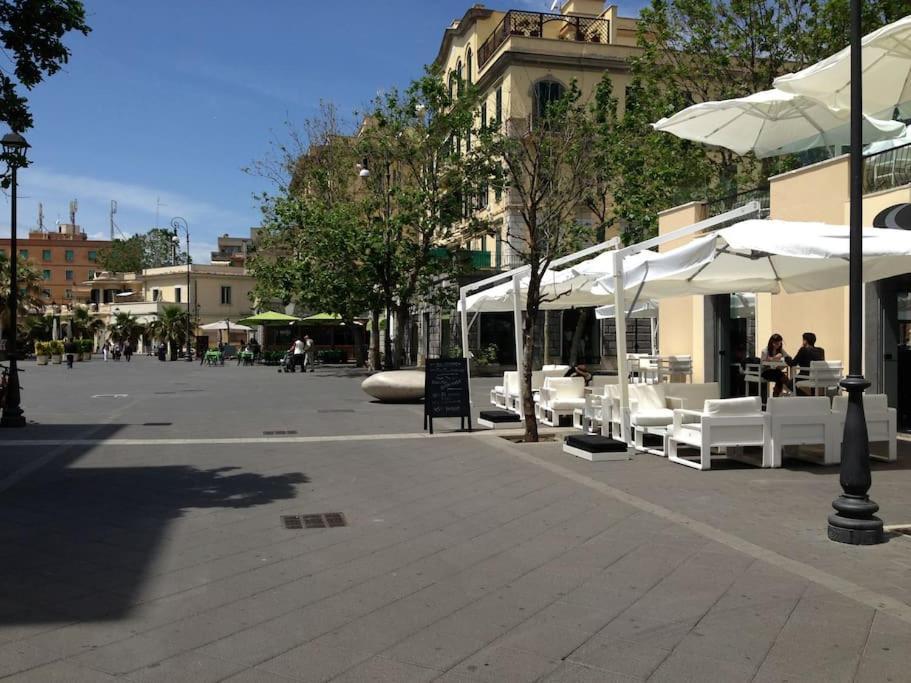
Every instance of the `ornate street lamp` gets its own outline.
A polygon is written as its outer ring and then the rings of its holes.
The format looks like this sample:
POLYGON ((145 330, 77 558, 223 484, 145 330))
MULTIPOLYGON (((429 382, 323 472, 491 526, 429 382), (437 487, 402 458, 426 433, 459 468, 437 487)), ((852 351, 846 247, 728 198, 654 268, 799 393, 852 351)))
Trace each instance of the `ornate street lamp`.
POLYGON ((9 167, 11 177, 10 270, 10 290, 8 301, 10 316, 10 337, 8 347, 9 374, 5 404, 0 418, 0 427, 24 427, 26 423, 24 412, 20 406, 21 398, 17 361, 17 316, 19 292, 18 275, 17 222, 17 168, 26 165, 26 155, 29 144, 20 133, 12 132, 3 136, 0 142, 9 167))
POLYGON ((883 521, 874 515, 880 507, 867 496, 871 483, 869 441, 863 403, 863 391, 871 385, 863 376, 862 367, 863 345, 863 320, 862 257, 863 253, 862 196, 863 167, 862 144, 862 107, 861 0, 851 0, 851 18, 850 67, 851 73, 850 220, 849 305, 849 373, 840 385, 849 393, 842 447, 840 470, 840 482, 843 492, 832 504, 836 512, 828 516, 828 538, 837 542, 859 545, 871 545, 884 542, 883 521))
POLYGON ((192 362, 191 347, 191 309, 190 300, 191 278, 190 247, 190 239, 188 225, 186 219, 179 217, 173 217, 170 224, 174 231, 173 240, 175 247, 175 255, 179 239, 178 230, 183 230, 186 237, 186 268, 187 281, 186 304, 187 311, 186 322, 186 340, 187 347, 185 357, 186 362, 192 362))

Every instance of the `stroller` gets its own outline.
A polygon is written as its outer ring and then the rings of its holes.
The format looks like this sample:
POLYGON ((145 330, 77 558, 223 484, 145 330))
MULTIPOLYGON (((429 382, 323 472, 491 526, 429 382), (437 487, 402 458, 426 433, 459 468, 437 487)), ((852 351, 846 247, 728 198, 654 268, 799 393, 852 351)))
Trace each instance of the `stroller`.
POLYGON ((293 362, 294 363, 292 355, 290 352, 286 352, 282 358, 278 372, 290 373, 294 372, 293 362))

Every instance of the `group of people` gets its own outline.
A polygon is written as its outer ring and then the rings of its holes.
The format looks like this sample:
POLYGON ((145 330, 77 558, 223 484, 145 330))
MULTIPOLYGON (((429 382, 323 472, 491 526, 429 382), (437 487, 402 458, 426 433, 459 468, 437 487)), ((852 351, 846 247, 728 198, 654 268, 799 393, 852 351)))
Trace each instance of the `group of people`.
MULTIPOLYGON (((802 336, 802 344, 795 356, 791 357, 784 349, 783 337, 777 332, 770 337, 766 348, 762 350, 760 359, 763 363, 776 361, 784 363, 789 367, 809 368, 812 361, 818 361, 825 360, 825 353, 823 348, 816 346, 817 336, 811 332, 805 332, 802 336)), ((766 381, 774 383, 773 396, 777 397, 789 393, 794 389, 793 382, 788 376, 784 369, 779 367, 772 367, 764 369, 761 375, 766 381)))
POLYGON ((288 371, 294 373, 297 367, 301 366, 301 372, 306 372, 309 366, 310 372, 315 372, 315 355, 314 342, 307 334, 302 339, 298 338, 294 341, 288 351, 290 358, 288 371))
POLYGON ((130 340, 125 341, 113 343, 106 341, 102 346, 102 352, 103 360, 106 362, 111 358, 118 361, 122 357, 129 363, 134 352, 130 340))

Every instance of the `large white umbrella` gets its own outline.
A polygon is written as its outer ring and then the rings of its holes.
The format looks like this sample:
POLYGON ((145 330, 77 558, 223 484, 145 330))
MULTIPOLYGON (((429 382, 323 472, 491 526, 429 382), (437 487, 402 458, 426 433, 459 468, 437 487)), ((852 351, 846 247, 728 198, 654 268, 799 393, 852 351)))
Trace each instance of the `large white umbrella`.
MULTIPOLYGON (((654 128, 686 139, 727 148, 741 155, 752 151, 758 158, 792 153, 812 148, 847 145, 850 141, 849 112, 832 109, 815 99, 773 89, 740 98, 695 104, 654 124, 654 128)), ((863 137, 865 144, 902 135, 906 127, 899 121, 885 121, 864 117, 863 137)))
MULTIPOLYGON (((848 283, 849 259, 849 228, 845 226, 772 220, 749 220, 696 239, 690 243, 633 266, 624 265, 624 289, 628 296, 645 300, 688 295, 708 295, 735 292, 808 292, 843 286, 848 283)), ((863 234, 864 280, 871 281, 911 272, 911 232, 876 228, 865 228, 863 234)), ((613 278, 600 281, 604 287, 613 291, 613 278)))
POLYGON ((210 331, 225 331, 247 332, 252 331, 252 328, 247 326, 241 325, 237 323, 233 323, 227 320, 222 320, 200 326, 200 329, 210 331))
MULTIPOLYGON (((861 39, 861 53, 864 85, 863 92, 863 112, 875 116, 890 116, 895 108, 911 102, 911 14, 869 34, 861 39)), ((830 107, 850 111, 850 46, 833 55, 796 73, 781 76, 774 81, 775 87, 781 90, 814 98, 830 107)))

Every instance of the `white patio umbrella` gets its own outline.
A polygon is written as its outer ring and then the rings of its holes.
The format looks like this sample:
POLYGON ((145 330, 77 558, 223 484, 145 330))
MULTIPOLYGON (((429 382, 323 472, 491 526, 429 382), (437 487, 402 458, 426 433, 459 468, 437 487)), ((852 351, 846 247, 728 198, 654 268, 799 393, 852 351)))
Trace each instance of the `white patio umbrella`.
MULTIPOLYGON (((706 295, 736 292, 804 292, 821 290, 847 285, 849 269, 849 228, 845 226, 772 220, 749 220, 696 239, 689 243, 635 266, 624 268, 624 291, 633 298, 648 299, 688 295, 706 295)), ((871 281, 911 272, 911 232, 865 227, 863 236, 864 280, 871 281)), ((613 278, 601 280, 601 285, 613 292, 613 278)))
POLYGON ((253 328, 235 323, 233 323, 228 320, 222 320, 200 326, 200 329, 210 331, 224 331, 222 330, 232 331, 247 332, 252 331, 253 328))
MULTIPOLYGON (((758 158, 792 153, 812 148, 847 145, 850 141, 849 112, 832 109, 815 99, 773 89, 740 98, 695 104, 652 125, 657 130, 667 132, 686 139, 727 148, 739 154, 754 153, 758 158)), ((883 121, 865 116, 863 135, 865 143, 893 138, 905 132, 905 125, 897 121, 883 121)))
MULTIPOLYGON (((875 116, 890 116, 895 108, 911 102, 911 14, 862 38, 861 44, 864 87, 863 92, 863 112, 875 116)), ((781 90, 814 98, 830 107, 846 111, 850 111, 850 47, 845 49, 817 63, 798 72, 781 76, 774 81, 775 87, 781 90)))

